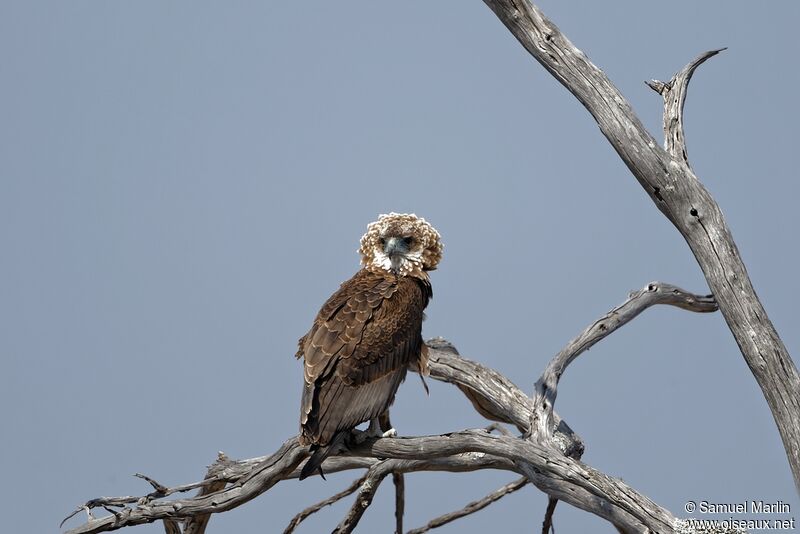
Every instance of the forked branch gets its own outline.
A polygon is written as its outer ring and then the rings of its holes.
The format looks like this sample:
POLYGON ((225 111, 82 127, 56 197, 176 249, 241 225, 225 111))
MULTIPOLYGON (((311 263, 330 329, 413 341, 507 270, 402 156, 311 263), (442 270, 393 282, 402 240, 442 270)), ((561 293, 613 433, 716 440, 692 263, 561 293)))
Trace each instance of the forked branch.
POLYGON ((302 521, 303 521, 313 514, 327 507, 352 494, 359 489, 368 475, 364 475, 353 482, 344 490, 332 496, 306 508, 294 516, 285 530, 283 534, 292 534, 302 521))
POLYGON ((673 285, 654 281, 637 291, 632 292, 627 300, 588 326, 584 331, 571 341, 552 359, 535 385, 531 418, 531 435, 539 441, 550 441, 556 426, 553 419, 553 408, 556 400, 558 383, 567 366, 575 360, 578 356, 637 316, 647 308, 658 304, 674 306, 690 311, 704 313, 717 311, 718 307, 712 295, 695 295, 673 285))
POLYGON ((763 392, 780 433, 798 491, 800 483, 800 375, 755 292, 744 264, 720 208, 687 164, 683 130, 683 104, 688 83, 697 66, 718 51, 707 52, 687 66, 667 84, 656 84, 656 89, 665 97, 665 124, 667 152, 646 130, 626 99, 603 72, 596 66, 534 5, 527 0, 483 0, 528 52, 578 99, 597 122, 600 130, 660 211, 670 220, 687 242, 701 268, 724 317, 746 361, 763 392))
POLYGON ((657 80, 646 82, 647 85, 664 97, 664 109, 663 120, 666 151, 674 158, 689 164, 684 133, 684 106, 689 83, 695 71, 700 65, 727 48, 723 48, 705 52, 697 57, 672 77, 670 81, 665 83, 657 80))
POLYGON ((399 470, 402 461, 398 460, 389 460, 377 464, 369 469, 361 484, 359 493, 347 514, 333 531, 333 534, 350 534, 358 524, 365 511, 371 504, 375 494, 378 488, 384 479, 395 470, 399 470))
MULTIPOLYGON (((326 473, 367 468, 367 476, 357 484, 360 493, 347 515, 338 526, 338 532, 350 532, 358 523, 385 476, 425 470, 454 472, 497 469, 519 473, 549 495, 606 518, 630 531, 646 528, 666 532, 675 519, 671 514, 617 479, 607 476, 578 461, 583 451, 583 442, 553 412, 554 442, 542 444, 520 439, 496 423, 486 429, 415 438, 386 438, 351 447, 348 456, 329 457, 323 465, 326 473), (491 430, 498 430, 502 435, 490 435, 491 430)), ((308 450, 291 437, 274 455, 236 462, 222 455, 210 469, 204 481, 168 489, 149 478, 156 492, 143 497, 95 499, 80 508, 123 506, 122 510, 104 518, 94 519, 72 530, 68 534, 96 533, 161 520, 169 532, 179 532, 179 523, 184 523, 184 532, 203 533, 210 514, 231 509, 258 496, 279 481, 297 477, 308 450), (161 500, 164 496, 199 487, 204 489, 195 497, 167 501, 161 500)), ((459 356, 454 347, 443 339, 428 341, 431 377, 457 385, 481 414, 491 419, 510 423, 525 431, 530 421, 532 401, 517 386, 494 370, 459 356)), ((667 302, 696 311, 697 306, 708 312, 714 303, 706 297, 697 297, 665 284, 651 284, 643 291, 651 296, 642 298, 645 303, 667 302)), ((497 491, 459 511, 446 516, 448 521, 473 513, 512 491, 510 486, 497 491)), ((298 514, 287 529, 289 533, 308 515, 356 490, 355 486, 298 514)))

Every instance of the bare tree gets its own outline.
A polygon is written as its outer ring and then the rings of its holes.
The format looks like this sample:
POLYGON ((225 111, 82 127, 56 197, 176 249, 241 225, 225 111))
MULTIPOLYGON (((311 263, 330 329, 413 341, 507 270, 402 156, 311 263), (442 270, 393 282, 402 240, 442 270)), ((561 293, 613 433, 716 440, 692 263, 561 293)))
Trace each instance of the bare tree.
MULTIPOLYGON (((483 0, 525 49, 582 103, 653 202, 685 238, 705 276, 713 295, 696 295, 666 283, 652 282, 587 327, 553 358, 535 384, 532 398, 498 372, 459 355, 452 345, 441 339, 429 340, 431 377, 453 384, 465 394, 479 414, 495 422, 486 428, 435 436, 374 439, 361 444, 348 443, 344 451, 324 461, 324 471, 367 470, 349 488, 296 514, 284 532, 292 532, 305 518, 324 507, 357 492, 352 506, 333 532, 345 533, 353 531, 382 482, 391 475, 395 485, 396 532, 403 532, 404 474, 419 471, 469 471, 493 469, 513 471, 522 477, 461 509, 445 514, 410 532, 422 533, 474 512, 531 483, 550 497, 542 532, 549 532, 556 503, 560 500, 605 518, 623 532, 698 532, 628 485, 581 462, 584 443, 554 411, 558 382, 567 366, 588 349, 651 306, 662 303, 695 312, 721 311, 763 393, 779 429, 796 484, 800 487, 800 376, 757 296, 719 207, 690 168, 683 133, 683 108, 688 84, 696 68, 720 50, 703 53, 666 82, 652 81, 647 84, 664 97, 664 148, 647 132, 623 96, 602 71, 589 61, 537 7, 524 0, 483 0), (517 429, 517 436, 505 425, 517 429)), ((221 455, 202 481, 169 489, 142 475, 154 488, 148 495, 93 499, 76 509, 88 513, 88 521, 68 534, 101 532, 161 520, 168 533, 202 533, 212 514, 230 510, 260 495, 282 480, 296 478, 309 451, 292 436, 272 455, 235 462, 221 455), (198 495, 170 501, 170 495, 199 488, 198 495), (99 506, 112 514, 96 519, 91 511, 99 506)))

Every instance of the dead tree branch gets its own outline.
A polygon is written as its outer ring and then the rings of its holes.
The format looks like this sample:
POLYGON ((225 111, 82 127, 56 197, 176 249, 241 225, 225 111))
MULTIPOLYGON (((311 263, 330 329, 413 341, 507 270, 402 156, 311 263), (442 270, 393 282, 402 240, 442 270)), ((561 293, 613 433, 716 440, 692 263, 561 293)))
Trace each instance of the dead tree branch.
MULTIPOLYGON (((298 445, 295 438, 291 438, 273 455, 238 461, 230 461, 223 455, 212 465, 204 481, 165 489, 167 495, 220 483, 225 489, 209 495, 202 493, 194 497, 169 501, 158 501, 158 495, 150 493, 142 497, 136 496, 92 499, 79 507, 70 517, 83 510, 89 511, 93 508, 114 507, 123 509, 114 515, 96 519, 89 514, 87 523, 69 531, 70 534, 99 532, 166 519, 187 520, 197 522, 202 515, 231 509, 258 496, 280 480, 298 478, 300 470, 300 464, 308 455, 307 449, 298 445)), ((473 397, 493 408, 496 417, 525 425, 530 416, 530 399, 510 381, 492 369, 460 357, 450 343, 440 339, 430 341, 430 369, 432 378, 464 385, 473 397)), ((422 470, 467 471, 487 468, 500 469, 513 469, 513 463, 488 456, 480 462, 468 462, 464 458, 438 459, 410 464, 407 472, 422 470)), ((372 457, 339 457, 326 458, 323 469, 328 473, 367 468, 367 470, 380 462, 372 457)), ((565 443, 570 443, 573 448, 583 450, 582 440, 563 424, 558 428, 565 443)))
POLYGON ((300 523, 313 514, 328 506, 333 504, 357 491, 365 480, 367 475, 365 475, 360 478, 356 479, 350 486, 338 493, 332 496, 306 508, 293 517, 283 534, 292 534, 300 523))
POLYGON ((464 452, 479 453, 477 457, 494 457, 513 462, 514 468, 508 469, 528 476, 532 483, 547 494, 604 518, 632 532, 639 532, 646 529, 658 532, 672 532, 676 518, 667 511, 623 482, 600 472, 580 462, 554 452, 554 448, 522 439, 487 434, 485 430, 470 430, 437 436, 410 438, 385 438, 366 443, 351 450, 350 454, 387 458, 416 459, 422 455, 429 458, 446 457, 464 452))
MULTIPOLYGON (((219 452, 217 459, 214 464, 210 467, 203 482, 205 483, 198 493, 199 497, 206 496, 222 490, 226 485, 226 481, 218 475, 218 471, 223 471, 234 464, 224 453, 219 452)), ((211 516, 210 513, 194 515, 184 522, 183 534, 204 534, 211 516)), ((169 525, 169 527, 175 529, 176 534, 180 534, 179 527, 175 521, 171 519, 169 520, 164 520, 165 528, 169 525)))
MULTIPOLYGON (((583 442, 554 412, 556 449, 509 435, 495 436, 488 433, 495 428, 419 438, 386 438, 351 449, 348 456, 329 457, 323 465, 326 473, 365 468, 375 473, 405 473, 420 471, 439 471, 460 472, 487 469, 500 469, 526 475, 535 485, 550 495, 636 530, 644 525, 655 530, 670 532, 666 527, 674 519, 668 512, 620 481, 607 476, 577 461, 583 450, 583 442), (403 460, 391 464, 381 458, 403 460)), ((210 469, 204 481, 171 488, 161 487, 159 493, 170 494, 195 488, 213 486, 217 491, 202 491, 198 496, 166 501, 153 494, 137 497, 95 499, 82 506, 78 510, 112 505, 123 508, 111 516, 95 519, 69 531, 69 534, 95 533, 162 520, 170 524, 183 522, 185 533, 190 525, 204 526, 209 514, 230 510, 260 495, 279 481, 297 477, 308 450, 291 437, 273 455, 234 462, 222 455, 210 469)), ((530 421, 532 400, 510 381, 496 371, 460 356, 452 345, 441 339, 428 341, 431 378, 456 384, 481 414, 493 420, 507 422, 525 431, 530 421)), ((362 484, 363 502, 368 503, 371 497, 362 484)), ((351 519, 343 528, 358 523, 351 519)))
POLYGON ((403 522, 405 507, 405 482, 403 473, 395 472, 393 475, 393 481, 395 488, 395 517, 396 523, 395 530, 396 534, 403 534, 403 522))
POLYGON ((405 534, 422 534, 429 531, 481 510, 493 503, 527 485, 529 481, 526 477, 522 477, 499 488, 491 493, 480 499, 469 503, 461 509, 444 514, 429 521, 425 526, 410 530, 405 534))
POLYGON ((553 529, 553 519, 558 500, 551 497, 548 500, 548 504, 543 522, 541 533, 543 534, 549 534, 553 529))
POLYGON ((98 532, 118 529, 122 527, 148 523, 165 519, 181 520, 229 510, 256 497, 290 474, 308 454, 307 448, 298 446, 296 436, 285 442, 276 453, 257 463, 240 478, 233 481, 233 485, 223 490, 208 494, 201 494, 194 497, 169 501, 143 499, 133 508, 126 507, 114 515, 90 521, 68 532, 72 534, 98 532))
POLYGON ((654 305, 669 305, 695 312, 703 313, 716 311, 718 307, 712 295, 698 296, 672 285, 654 281, 639 290, 632 292, 626 301, 613 309, 587 327, 582 333, 568 343, 550 362, 534 387, 533 408, 531 414, 531 435, 540 441, 550 440, 556 426, 553 420, 553 408, 556 400, 558 383, 567 366, 595 344, 629 322, 646 309, 654 305))
MULTIPOLYGON (((646 529, 670 533, 675 517, 621 481, 599 472, 548 447, 514 437, 491 435, 481 428, 438 436, 406 438, 384 438, 367 442, 350 450, 348 454, 360 457, 396 459, 378 463, 371 468, 372 487, 362 484, 362 494, 339 528, 344 533, 355 526, 374 495, 375 485, 390 472, 439 471, 471 471, 483 469, 499 469, 524 474, 538 487, 549 494, 624 526, 630 531, 646 529)), ((286 478, 308 454, 307 448, 298 445, 296 438, 291 438, 273 455, 256 466, 251 473, 213 494, 171 501, 156 501, 143 503, 108 517, 97 519, 71 530, 70 534, 101 532, 166 519, 178 522, 195 516, 228 510, 256 497, 271 487, 281 477, 286 478)))
POLYGON ((350 534, 358 524, 365 511, 371 504, 377 490, 382 482, 400 463, 400 461, 394 460, 388 460, 377 464, 369 469, 360 488, 359 493, 347 514, 333 531, 333 534, 350 534))
MULTIPOLYGON (((524 434, 530 428, 532 399, 507 378, 494 370, 474 361, 460 357, 456 349, 448 342, 440 338, 428 340, 430 377, 456 385, 470 401, 477 412, 487 419, 514 425, 524 434)), ((562 453, 573 458, 580 458, 584 450, 584 444, 580 437, 554 412, 553 418, 555 441, 562 453)))
POLYGON ((667 83, 654 80, 645 83, 664 97, 664 125, 665 149, 673 158, 680 159, 689 167, 688 155, 683 130, 684 115, 683 111, 689 82, 696 69, 707 60, 725 49, 725 48, 705 52, 688 64, 667 83))
POLYGON ((746 269, 720 208, 687 164, 683 130, 683 103, 690 78, 695 69, 716 51, 708 52, 688 65, 666 84, 654 84, 665 100, 665 126, 667 150, 663 149, 647 131, 625 98, 602 71, 597 67, 534 5, 527 0, 483 0, 527 51, 578 99, 597 122, 601 131, 658 208, 673 224, 687 242, 701 268, 724 317, 746 361, 763 392, 779 430, 798 490, 800 483, 800 375, 755 292, 746 269))
MULTIPOLYGON (((647 528, 661 532, 671 532, 675 517, 619 480, 612 478, 568 457, 553 453, 553 449, 519 438, 490 435, 481 429, 444 435, 413 438, 382 438, 353 448, 349 454, 374 458, 392 458, 404 461, 380 469, 375 467, 389 462, 382 462, 373 467, 373 481, 379 481, 391 471, 410 472, 423 470, 468 471, 483 469, 501 469, 525 474, 536 486, 549 494, 625 527, 629 531, 638 531, 647 528)), ((257 466, 250 475, 220 491, 210 495, 172 501, 146 503, 112 516, 94 520, 70 531, 70 534, 101 532, 166 519, 178 521, 198 515, 225 511, 255 497, 273 485, 278 476, 291 474, 292 465, 308 455, 307 448, 299 446, 294 438, 285 443, 277 453, 257 466)), ((363 485, 358 507, 340 527, 340 531, 347 532, 355 526, 371 500, 374 490, 363 485)))

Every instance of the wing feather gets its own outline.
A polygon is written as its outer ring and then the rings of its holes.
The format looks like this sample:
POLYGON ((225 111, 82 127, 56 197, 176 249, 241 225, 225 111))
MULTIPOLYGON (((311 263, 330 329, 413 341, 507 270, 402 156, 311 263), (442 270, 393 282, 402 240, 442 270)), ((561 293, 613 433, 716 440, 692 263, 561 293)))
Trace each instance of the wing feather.
POLYGON ((391 405, 398 387, 405 377, 409 365, 419 365, 422 350, 421 327, 424 309, 430 297, 430 285, 420 280, 362 270, 349 280, 326 302, 308 333, 300 341, 298 356, 304 357, 304 387, 301 405, 301 440, 304 444, 327 445, 339 431, 352 429, 360 423, 378 416, 391 405))
POLYGON ((363 422, 378 416, 390 407, 400 383, 405 379, 407 366, 387 374, 372 382, 356 387, 345 385, 338 377, 334 377, 331 383, 325 389, 335 392, 327 403, 320 402, 320 413, 318 419, 319 442, 326 443, 339 431, 353 428, 363 422))

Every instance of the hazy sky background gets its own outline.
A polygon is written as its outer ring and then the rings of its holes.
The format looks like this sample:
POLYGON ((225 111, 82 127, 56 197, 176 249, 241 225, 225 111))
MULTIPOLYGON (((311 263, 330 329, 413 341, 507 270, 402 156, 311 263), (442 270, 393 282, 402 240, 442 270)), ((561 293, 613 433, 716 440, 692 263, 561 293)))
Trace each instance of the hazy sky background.
MULTIPOLYGON (((297 430, 302 368, 292 355, 323 301, 358 268, 357 244, 367 224, 385 211, 416 212, 437 227, 446 246, 423 334, 451 339, 464 355, 491 365, 528 391, 550 357, 586 325, 654 278, 703 294, 708 287, 686 244, 636 183, 579 103, 533 61, 481 1, 330 2, 176 1, 105 2, 4 0, 0 5, 0 389, 3 532, 52 532, 76 505, 96 496, 144 494, 149 486, 129 475, 141 471, 168 485, 199 480, 219 449, 238 459, 270 453, 297 430)), ((686 108, 689 155, 696 171, 721 205, 760 297, 790 351, 799 359, 797 166, 798 2, 676 1, 546 2, 540 7, 622 89, 648 128, 660 137, 661 99, 641 82, 668 78, 699 52, 725 46, 730 49, 702 66, 694 78, 686 108)), ((622 479, 680 517, 685 501, 785 500, 800 517, 800 505, 773 418, 720 314, 696 315, 668 307, 649 310, 579 359, 563 377, 556 409, 587 442, 586 463, 622 479)), ((280 532, 296 511, 345 487, 356 473, 285 483, 241 508, 213 517, 209 532, 280 532)), ((392 414, 401 435, 439 433, 486 425, 456 388, 433 381, 427 398, 415 376, 402 386, 392 414)), ((408 475, 407 526, 416 527, 515 478, 508 472, 408 475)), ((543 517, 547 497, 530 487, 440 532, 536 532, 543 517)), ((556 513, 557 532, 614 532, 608 523, 563 504, 556 513)), ((384 485, 358 531, 389 532, 393 525, 391 484, 384 485)), ((351 498, 307 521, 301 533, 329 532, 351 504, 351 498)), ((135 532, 164 532, 159 524, 135 532)))

